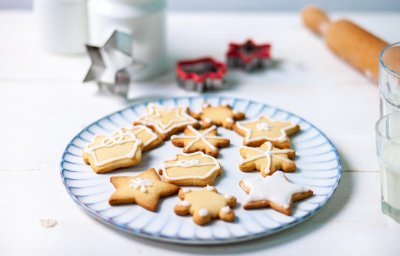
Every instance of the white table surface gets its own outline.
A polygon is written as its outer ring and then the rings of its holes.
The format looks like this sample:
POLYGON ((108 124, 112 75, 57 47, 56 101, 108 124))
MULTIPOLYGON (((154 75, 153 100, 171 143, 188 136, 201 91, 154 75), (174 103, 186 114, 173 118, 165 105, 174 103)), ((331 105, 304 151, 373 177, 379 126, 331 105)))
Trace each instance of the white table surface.
MULTIPOLYGON (((273 57, 282 63, 277 69, 249 75, 240 73, 229 74, 232 88, 218 93, 261 101, 293 112, 309 120, 326 133, 339 150, 344 167, 342 179, 334 196, 318 214, 304 223, 275 235, 249 242, 223 246, 182 246, 156 242, 123 234, 102 224, 85 214, 67 195, 59 175, 59 162, 65 146, 74 135, 91 122, 132 102, 162 95, 190 95, 174 85, 173 75, 166 75, 154 82, 136 84, 131 91, 132 100, 127 102, 119 98, 99 94, 94 84, 82 85, 81 81, 89 65, 87 56, 63 56, 50 54, 40 49, 32 15, 28 12, 0 11, 0 128, 0 255, 110 255, 184 255, 189 254, 298 255, 400 255, 400 225, 380 212, 379 168, 375 156, 374 124, 378 117, 378 92, 375 86, 328 51, 321 40, 302 27, 297 14, 269 13, 170 13, 168 20, 168 40, 172 71, 174 60, 209 55, 222 59, 230 41, 242 41, 250 37, 258 41, 270 41, 273 45, 273 57), (47 220, 55 225, 50 228, 43 224, 47 220)), ((345 15, 390 42, 399 41, 400 13, 346 13, 345 15)))

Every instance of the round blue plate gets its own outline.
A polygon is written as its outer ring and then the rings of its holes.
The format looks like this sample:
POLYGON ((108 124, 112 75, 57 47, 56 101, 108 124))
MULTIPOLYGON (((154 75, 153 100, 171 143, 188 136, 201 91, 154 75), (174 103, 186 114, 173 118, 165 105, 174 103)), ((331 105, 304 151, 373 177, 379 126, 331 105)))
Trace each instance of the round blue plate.
POLYGON ((293 173, 288 173, 287 177, 291 182, 302 185, 314 191, 314 196, 308 199, 294 204, 293 216, 287 216, 270 209, 244 210, 241 203, 245 201, 245 194, 238 185, 241 179, 261 174, 257 172, 251 173, 245 173, 238 170, 238 164, 241 159, 239 149, 243 139, 234 132, 223 128, 219 129, 221 136, 231 138, 231 146, 221 150, 219 160, 223 168, 223 174, 217 180, 215 186, 222 193, 232 194, 237 197, 239 204, 235 209, 236 220, 233 224, 217 220, 206 226, 202 227, 193 223, 191 216, 183 217, 178 216, 172 211, 179 199, 175 196, 160 200, 158 212, 150 212, 137 205, 109 206, 108 199, 114 190, 109 180, 110 176, 121 175, 135 175, 152 167, 158 169, 164 160, 172 159, 182 150, 175 147, 168 141, 159 147, 144 154, 141 163, 136 166, 108 174, 97 175, 82 161, 82 150, 92 139, 96 134, 109 134, 122 127, 129 127, 133 121, 145 114, 146 106, 150 101, 136 104, 109 115, 93 123, 76 135, 67 146, 61 160, 61 177, 67 191, 72 198, 84 211, 101 221, 119 230, 135 235, 155 240, 186 244, 224 244, 253 239, 269 235, 291 227, 304 221, 318 212, 327 202, 335 191, 341 176, 341 164, 338 153, 334 146, 324 134, 309 122, 294 114, 262 103, 243 99, 215 96, 201 96, 197 97, 166 98, 151 102, 166 106, 188 106, 194 111, 200 111, 204 101, 214 105, 229 104, 237 111, 245 112, 248 120, 256 118, 261 115, 266 115, 277 120, 289 120, 300 125, 302 131, 291 138, 292 145, 296 152, 296 159, 297 171, 293 173))

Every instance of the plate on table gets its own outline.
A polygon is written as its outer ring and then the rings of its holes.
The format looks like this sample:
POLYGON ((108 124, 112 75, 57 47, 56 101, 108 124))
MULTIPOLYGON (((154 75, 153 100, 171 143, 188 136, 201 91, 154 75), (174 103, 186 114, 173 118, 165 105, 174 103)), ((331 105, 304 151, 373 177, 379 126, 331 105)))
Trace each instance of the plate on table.
POLYGON ((304 221, 318 212, 327 202, 335 191, 341 176, 341 163, 336 149, 326 136, 313 125, 299 116, 263 103, 242 99, 214 96, 167 98, 135 104, 105 117, 91 124, 74 137, 67 146, 61 160, 61 177, 68 193, 72 198, 85 212, 99 220, 119 230, 135 235, 155 240, 186 244, 225 244, 248 240, 270 235, 291 227, 304 221), (239 181, 244 178, 255 177, 259 172, 246 173, 239 170, 238 165, 241 159, 239 151, 243 138, 233 131, 220 127, 219 131, 220 135, 231 139, 231 147, 221 149, 219 160, 223 169, 223 174, 218 177, 214 186, 222 193, 227 193, 237 197, 238 205, 235 209, 236 220, 232 223, 216 220, 205 226, 198 226, 192 220, 191 216, 182 217, 175 214, 173 208, 179 200, 176 196, 161 199, 157 212, 150 212, 137 205, 110 206, 107 199, 115 190, 109 180, 110 176, 136 175, 152 167, 156 169, 160 168, 163 161, 173 159, 182 149, 173 146, 170 141, 166 141, 159 147, 144 153, 141 164, 132 167, 105 174, 96 174, 82 161, 82 150, 92 139, 97 134, 109 134, 122 127, 130 127, 133 121, 144 115, 147 103, 155 103, 165 106, 188 106, 194 111, 199 112, 204 101, 213 105, 230 104, 234 110, 244 112, 248 121, 262 115, 266 115, 277 120, 288 120, 300 125, 302 131, 291 137, 292 147, 296 152, 295 162, 297 166, 296 172, 286 174, 287 178, 292 182, 311 189, 315 192, 312 197, 294 204, 292 216, 287 216, 271 209, 243 210, 246 195, 239 186, 239 181))

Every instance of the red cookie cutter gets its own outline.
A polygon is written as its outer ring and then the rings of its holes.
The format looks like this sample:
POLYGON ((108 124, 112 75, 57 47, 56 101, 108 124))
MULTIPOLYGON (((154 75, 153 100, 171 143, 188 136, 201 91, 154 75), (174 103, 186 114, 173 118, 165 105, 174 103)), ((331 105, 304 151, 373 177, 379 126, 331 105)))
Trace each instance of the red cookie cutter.
POLYGON ((270 44, 257 44, 250 39, 242 44, 230 43, 228 51, 226 55, 227 59, 228 66, 234 68, 240 68, 246 71, 251 71, 264 68, 270 65, 271 61, 271 56, 270 52, 271 46, 270 44))
POLYGON ((217 89, 222 87, 227 70, 226 66, 225 64, 214 59, 209 57, 197 59, 190 60, 186 60, 177 62, 176 69, 176 75, 178 84, 185 89, 195 91, 202 92, 208 89, 217 89))

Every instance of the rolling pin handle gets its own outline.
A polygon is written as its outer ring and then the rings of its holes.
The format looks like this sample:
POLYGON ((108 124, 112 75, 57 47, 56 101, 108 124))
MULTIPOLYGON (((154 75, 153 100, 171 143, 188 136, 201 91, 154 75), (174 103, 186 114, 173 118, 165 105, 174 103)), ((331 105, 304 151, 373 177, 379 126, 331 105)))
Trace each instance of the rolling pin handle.
POLYGON ((323 35, 326 30, 329 23, 329 19, 325 12, 317 7, 315 6, 310 6, 306 7, 302 10, 301 15, 302 20, 306 27, 307 27, 316 34, 319 35, 323 35))

